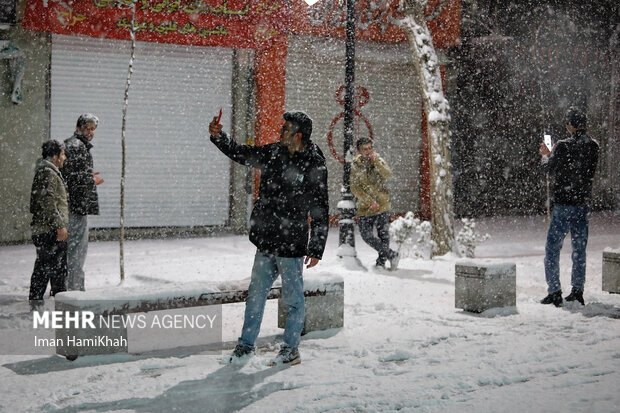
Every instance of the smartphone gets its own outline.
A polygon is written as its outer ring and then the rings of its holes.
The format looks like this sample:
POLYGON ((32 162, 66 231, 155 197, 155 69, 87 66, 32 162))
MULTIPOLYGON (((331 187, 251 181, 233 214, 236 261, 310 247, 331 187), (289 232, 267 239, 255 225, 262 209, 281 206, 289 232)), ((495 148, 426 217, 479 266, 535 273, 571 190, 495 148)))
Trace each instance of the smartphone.
POLYGON ((552 142, 551 135, 547 134, 544 134, 544 142, 547 147, 548 147, 549 151, 553 150, 552 149, 552 142))
POLYGON ((217 119, 217 123, 219 126, 220 122, 222 115, 222 109, 224 108, 220 108, 219 114, 217 119))

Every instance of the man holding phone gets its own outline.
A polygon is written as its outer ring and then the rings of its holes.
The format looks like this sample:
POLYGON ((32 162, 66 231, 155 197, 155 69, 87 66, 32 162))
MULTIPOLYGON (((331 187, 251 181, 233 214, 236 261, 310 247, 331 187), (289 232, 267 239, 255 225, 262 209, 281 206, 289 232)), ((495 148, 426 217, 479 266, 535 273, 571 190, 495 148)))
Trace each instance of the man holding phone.
POLYGON ((269 290, 279 275, 282 279, 282 296, 288 313, 281 350, 271 364, 298 365, 301 361, 298 349, 305 318, 305 307, 302 272, 304 262, 309 269, 318 264, 324 251, 328 232, 328 205, 327 172, 324 155, 318 146, 310 140, 312 129, 312 121, 304 112, 287 112, 283 114, 284 121, 278 142, 261 146, 239 145, 224 133, 218 117, 214 117, 209 126, 210 139, 226 156, 238 163, 260 169, 261 173, 259 195, 254 203, 250 223, 250 241, 257 247, 246 304, 243 328, 236 347, 230 358, 230 362, 244 361, 255 352, 255 341, 258 335, 269 290))
POLYGON ((365 137, 357 139, 356 146, 359 153, 355 158, 351 167, 351 191, 357 199, 356 203, 359 229, 362 237, 365 242, 378 252, 376 263, 376 268, 385 268, 386 261, 390 260, 390 271, 397 270, 399 259, 399 253, 389 248, 389 218, 388 213, 391 208, 389 192, 387 188, 387 180, 391 178, 392 173, 386 162, 374 150, 372 139, 365 137), (375 227, 377 232, 375 237, 375 227))
POLYGON ((544 142, 540 145, 539 152, 545 157, 544 168, 553 178, 552 191, 553 209, 547 237, 544 262, 546 281, 548 285, 548 294, 540 303, 545 304, 554 304, 557 308, 563 304, 559 273, 559 256, 565 236, 570 232, 571 236, 573 266, 571 276, 572 291, 565 299, 569 301, 577 301, 584 305, 583 293, 585 281, 586 263, 586 248, 588 237, 588 225, 593 179, 598 160, 599 144, 586 133, 587 119, 585 113, 572 106, 566 113, 565 124, 570 137, 560 141, 550 150, 544 142))

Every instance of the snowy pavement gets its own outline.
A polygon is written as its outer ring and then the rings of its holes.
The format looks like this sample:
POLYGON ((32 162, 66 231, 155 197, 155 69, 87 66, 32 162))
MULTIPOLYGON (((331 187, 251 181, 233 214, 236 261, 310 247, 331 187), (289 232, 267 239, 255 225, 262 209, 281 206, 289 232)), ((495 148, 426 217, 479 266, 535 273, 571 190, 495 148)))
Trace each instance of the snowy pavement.
MULTIPOLYGON (((620 247, 620 213, 595 213, 591 220, 584 307, 572 304, 560 309, 537 303, 546 293, 543 269, 544 242, 547 228, 545 216, 480 219, 476 229, 492 238, 476 250, 477 256, 489 262, 515 262, 517 267, 517 308, 493 309, 481 314, 466 313, 454 307, 454 264, 461 259, 451 256, 430 260, 403 259, 396 273, 371 270, 375 255, 357 236, 358 255, 368 271, 347 270, 335 256, 339 234, 332 229, 323 261, 310 272, 342 275, 345 283, 345 328, 307 334, 300 343, 301 362, 300 366, 269 368, 266 364, 275 353, 283 330, 276 328, 277 301, 268 301, 257 355, 242 367, 222 363, 238 336, 243 317, 243 303, 223 306, 223 338, 228 349, 220 355, 210 355, 201 347, 167 350, 154 353, 84 356, 71 363, 58 356, 0 356, 0 411, 13 412, 59 411, 177 412, 367 412, 390 411, 421 412, 618 412, 620 403, 620 296, 601 291, 602 250, 620 247)), ((213 238, 127 241, 126 246, 127 286, 150 286, 201 281, 241 280, 249 276, 254 249, 245 236, 218 236, 213 238)), ((0 328, 8 328, 17 315, 27 310, 27 292, 34 259, 33 245, 0 247, 0 328)), ((91 242, 86 266, 88 291, 118 285, 118 244, 113 242, 91 242)), ((566 241, 561 258, 561 281, 566 295, 570 289, 570 243, 566 241)))

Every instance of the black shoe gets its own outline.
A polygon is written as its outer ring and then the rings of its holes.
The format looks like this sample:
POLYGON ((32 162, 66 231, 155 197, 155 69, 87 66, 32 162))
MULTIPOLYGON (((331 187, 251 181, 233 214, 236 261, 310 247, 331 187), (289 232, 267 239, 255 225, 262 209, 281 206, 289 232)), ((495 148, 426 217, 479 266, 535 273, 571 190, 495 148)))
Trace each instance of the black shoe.
POLYGON ((561 307, 563 303, 562 296, 562 291, 560 290, 555 292, 548 295, 539 302, 542 304, 552 304, 557 307, 561 307))
POLYGON ((31 300, 33 299, 29 300, 30 311, 33 312, 40 312, 44 310, 44 301, 43 299, 37 300, 31 300))
POLYGON ((229 362, 234 364, 243 362, 247 361, 254 352, 254 350, 252 347, 240 344, 237 344, 234 350, 229 359, 229 362))
POLYGON ((395 251, 394 250, 392 256, 390 259, 390 271, 394 271, 397 270, 400 258, 399 253, 395 251))
POLYGON ((565 299, 567 302, 578 301, 581 305, 585 305, 585 303, 583 297, 583 291, 573 288, 571 292, 565 299))
POLYGON ((301 363, 300 355, 297 348, 282 347, 278 354, 269 364, 269 366, 286 365, 296 365, 301 363))

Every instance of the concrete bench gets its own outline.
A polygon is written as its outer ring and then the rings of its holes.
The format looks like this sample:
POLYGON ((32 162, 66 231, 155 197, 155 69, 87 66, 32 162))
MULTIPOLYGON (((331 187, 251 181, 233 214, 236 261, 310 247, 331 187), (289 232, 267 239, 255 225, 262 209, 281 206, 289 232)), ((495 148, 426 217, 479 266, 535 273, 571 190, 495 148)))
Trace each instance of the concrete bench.
MULTIPOLYGON (((105 290, 75 291, 59 293, 55 297, 55 311, 64 313, 87 312, 94 314, 96 318, 103 317, 108 321, 115 317, 135 317, 139 312, 141 317, 171 310, 196 309, 207 306, 217 306, 223 304, 245 302, 248 297, 249 280, 215 283, 205 283, 163 284, 156 287, 114 287, 105 290)), ((303 334, 314 331, 343 327, 344 322, 344 282, 341 277, 328 275, 313 275, 304 277, 304 292, 306 307, 305 324, 303 334)), ((56 345, 56 353, 65 356, 71 360, 80 355, 127 353, 129 346, 128 328, 123 325, 109 326, 104 323, 95 323, 95 328, 71 325, 55 329, 56 345), (76 339, 92 341, 92 346, 75 345, 76 339), (106 337, 105 342, 97 343, 91 340, 100 337, 106 337)), ((278 327, 283 328, 286 320, 286 312, 282 297, 282 286, 278 282, 271 288, 267 299, 278 299, 278 327)), ((175 339, 176 330, 170 336, 172 343, 156 343, 159 349, 187 346, 184 342, 179 346, 180 338, 175 339)), ((219 325, 221 329, 221 306, 220 308, 219 325)))
POLYGON ((607 292, 619 294, 620 292, 620 250, 610 251, 612 250, 603 250, 602 277, 602 290, 607 292))
POLYGON ((516 264, 510 263, 458 262, 455 266, 455 306, 466 311, 477 312, 482 312, 491 308, 516 306, 516 264))

